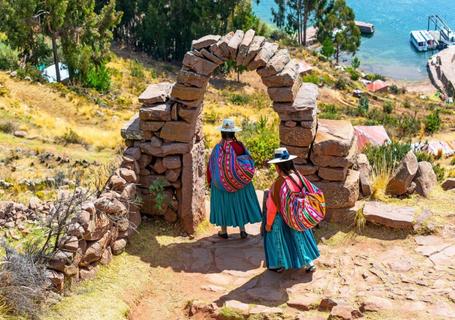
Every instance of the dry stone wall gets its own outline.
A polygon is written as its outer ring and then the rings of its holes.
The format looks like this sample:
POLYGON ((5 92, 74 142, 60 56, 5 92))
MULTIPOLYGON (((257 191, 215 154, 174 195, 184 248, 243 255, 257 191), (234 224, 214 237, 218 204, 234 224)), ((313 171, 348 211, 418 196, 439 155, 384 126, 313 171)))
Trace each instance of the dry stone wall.
POLYGON ((133 158, 138 167, 138 193, 143 198, 142 213, 152 215, 163 215, 165 219, 172 222, 179 220, 186 232, 193 233, 197 224, 205 218, 205 165, 201 114, 204 96, 210 75, 225 61, 232 60, 250 70, 256 70, 267 88, 267 92, 273 103, 273 109, 279 114, 281 121, 279 129, 281 144, 287 147, 291 153, 298 155, 296 162, 301 173, 307 176, 326 193, 329 209, 351 208, 359 196, 359 173, 351 169, 356 157, 353 126, 346 121, 317 120, 317 109, 318 87, 312 84, 301 83, 298 62, 291 58, 287 49, 281 49, 261 36, 257 36, 253 30, 237 30, 224 36, 208 35, 192 42, 192 50, 186 53, 175 83, 164 82, 150 85, 138 98, 142 105, 139 111, 121 131, 128 147, 123 155, 133 158), (162 180, 166 199, 164 207, 158 209, 149 188, 162 180))

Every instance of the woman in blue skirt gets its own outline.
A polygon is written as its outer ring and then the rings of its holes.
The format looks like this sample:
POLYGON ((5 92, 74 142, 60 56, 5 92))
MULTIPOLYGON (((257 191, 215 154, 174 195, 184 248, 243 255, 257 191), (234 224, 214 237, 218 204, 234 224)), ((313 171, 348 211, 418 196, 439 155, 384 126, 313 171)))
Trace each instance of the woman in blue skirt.
POLYGON ((218 234, 221 238, 228 239, 227 226, 239 227, 240 231, 240 235, 242 239, 246 238, 245 224, 250 223, 261 222, 261 212, 255 189, 251 181, 254 174, 254 163, 248 151, 243 144, 236 139, 235 133, 242 130, 235 126, 233 119, 225 119, 220 128, 222 139, 214 148, 210 157, 207 172, 208 185, 211 187, 210 216, 210 223, 221 226, 221 230, 218 234))
POLYGON ((272 185, 267 200, 267 211, 264 223, 265 228, 264 239, 264 245, 267 268, 272 271, 281 272, 288 269, 297 269, 304 268, 309 272, 316 271, 313 261, 320 256, 319 251, 311 229, 307 229, 302 232, 296 230, 288 226, 281 215, 280 210, 281 205, 280 192, 283 185, 286 182, 293 192, 297 192, 303 187, 301 178, 299 180, 293 161, 291 161, 297 157, 289 154, 286 148, 280 148, 275 151, 275 155, 274 159, 268 162, 275 165, 278 177, 272 185))

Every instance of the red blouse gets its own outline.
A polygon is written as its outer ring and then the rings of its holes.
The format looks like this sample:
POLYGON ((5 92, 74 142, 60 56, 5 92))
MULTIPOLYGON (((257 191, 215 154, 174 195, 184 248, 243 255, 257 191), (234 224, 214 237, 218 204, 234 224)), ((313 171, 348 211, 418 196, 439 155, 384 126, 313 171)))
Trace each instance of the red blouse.
MULTIPOLYGON (((245 148, 241 142, 232 140, 233 141, 229 141, 229 142, 233 148, 237 156, 242 155, 245 153, 245 148)), ((210 168, 207 164, 207 182, 210 188, 211 182, 211 173, 210 168)))

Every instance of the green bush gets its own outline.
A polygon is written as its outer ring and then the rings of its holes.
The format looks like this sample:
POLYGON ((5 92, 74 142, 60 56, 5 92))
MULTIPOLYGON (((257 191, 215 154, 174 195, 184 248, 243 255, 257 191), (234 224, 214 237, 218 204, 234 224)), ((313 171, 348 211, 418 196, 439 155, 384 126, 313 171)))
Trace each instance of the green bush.
POLYGON ((250 103, 250 96, 246 94, 243 94, 233 93, 228 96, 228 102, 229 102, 235 105, 245 105, 249 103, 250 103))
POLYGON ((145 79, 145 76, 144 67, 141 63, 136 60, 134 60, 130 62, 130 68, 131 76, 137 78, 141 80, 145 79))
POLYGON ((103 92, 107 91, 110 87, 111 83, 110 73, 108 69, 105 65, 100 65, 102 66, 92 66, 89 70, 87 74, 87 77, 85 81, 85 85, 88 87, 93 88, 101 92, 103 92))
POLYGON ((312 83, 318 85, 321 83, 321 79, 315 74, 310 73, 312 74, 303 75, 302 80, 303 82, 312 83))
POLYGON ((455 156, 453 156, 450 162, 450 165, 455 166, 455 156))
POLYGON ((358 57, 354 57, 351 62, 351 67, 355 70, 359 68, 361 63, 359 58, 358 57))
POLYGON ((347 67, 346 70, 350 75, 351 80, 356 81, 360 78, 360 74, 355 68, 351 67, 347 67))
POLYGON ((335 88, 339 90, 345 90, 348 86, 348 82, 345 78, 341 77, 337 79, 335 83, 335 88))
POLYGON ((421 127, 421 121, 415 116, 411 116, 407 114, 404 114, 398 118, 397 133, 398 137, 402 138, 407 137, 412 137, 418 134, 421 127))
POLYGON ((367 146, 364 151, 372 167, 374 172, 378 173, 390 171, 394 170, 395 168, 409 151, 411 150, 410 144, 406 143, 396 142, 392 141, 392 142, 379 146, 375 146, 371 145, 367 146))
POLYGON ((435 160, 433 155, 427 152, 421 151, 416 151, 414 152, 418 161, 419 162, 424 161, 429 162, 433 164, 435 160))
POLYGON ((385 77, 379 74, 373 73, 375 74, 367 74, 365 77, 366 79, 370 81, 381 80, 385 81, 385 77))
POLYGON ((43 82, 45 81, 40 71, 35 67, 31 65, 27 64, 25 67, 17 69, 17 77, 21 79, 26 79, 24 78, 28 77, 33 81, 39 82, 43 82))
POLYGON ((68 128, 66 132, 61 136, 56 138, 56 142, 59 143, 66 145, 69 144, 79 144, 85 146, 87 145, 86 141, 78 134, 71 128, 68 128))
POLYGON ((274 150, 279 147, 279 136, 275 126, 270 125, 267 117, 261 117, 259 121, 255 122, 245 119, 242 123, 242 131, 238 136, 248 149, 250 152, 258 167, 264 166, 267 160, 269 160, 273 154, 274 150))
POLYGON ((322 104, 320 105, 321 113, 319 114, 319 118, 324 119, 331 119, 335 120, 340 119, 340 115, 335 105, 331 104, 322 104))
POLYGON ((440 182, 440 183, 444 181, 446 173, 446 169, 442 166, 439 164, 433 164, 433 169, 436 175, 438 182, 440 182))
POLYGON ((18 64, 18 53, 7 45, 3 43, 0 43, 0 69, 3 70, 11 70, 17 68, 18 64))
POLYGON ((383 112, 389 114, 391 114, 393 112, 394 108, 394 106, 392 102, 390 101, 385 101, 383 105, 383 112))
POLYGON ((359 100, 357 111, 358 115, 363 116, 367 114, 369 110, 369 100, 367 96, 362 95, 359 100))
POLYGON ((15 123, 11 121, 1 121, 0 124, 0 132, 6 133, 9 134, 13 133, 16 129, 17 131, 17 127, 15 123))
POLYGON ((438 132, 441 128, 441 120, 439 114, 440 113, 439 109, 435 109, 432 113, 427 116, 425 120, 425 131, 430 134, 432 134, 438 132))

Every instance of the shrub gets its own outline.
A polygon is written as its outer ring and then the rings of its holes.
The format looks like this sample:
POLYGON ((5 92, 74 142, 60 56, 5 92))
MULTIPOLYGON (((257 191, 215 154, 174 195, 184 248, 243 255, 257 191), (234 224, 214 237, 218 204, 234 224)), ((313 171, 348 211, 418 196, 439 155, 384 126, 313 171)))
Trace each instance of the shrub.
POLYGON ((393 94, 399 94, 401 91, 398 87, 397 85, 393 84, 389 86, 388 91, 393 94))
POLYGON ((26 79, 24 78, 28 77, 33 81, 39 82, 43 82, 45 81, 40 71, 35 67, 27 64, 25 67, 17 69, 17 77, 21 79, 26 79))
POLYGON ((436 175, 438 182, 440 182, 440 183, 444 181, 446 173, 446 169, 442 166, 439 164, 433 164, 433 169, 436 175))
POLYGON ((362 95, 359 100, 357 111, 358 115, 359 115, 363 116, 367 114, 369 109, 369 100, 367 96, 362 95))
POLYGON ((359 79, 360 78, 360 74, 355 68, 351 67, 347 67, 346 70, 350 75, 351 80, 355 81, 359 79))
POLYGON ((317 75, 313 74, 307 74, 302 77, 302 81, 304 82, 311 83, 318 85, 321 83, 321 80, 317 75))
POLYGON ((359 68, 361 63, 359 58, 358 57, 354 57, 351 62, 351 67, 355 70, 359 68))
POLYGON ((441 120, 439 114, 439 109, 435 109, 432 113, 427 116, 425 120, 425 131, 430 134, 436 133, 436 132, 440 130, 441 126, 441 120))
POLYGON ((392 102, 390 101, 385 101, 383 105, 383 112, 387 114, 391 114, 393 112, 394 106, 392 102))
POLYGON ((429 152, 420 151, 416 151, 414 152, 418 161, 418 162, 425 161, 429 162, 433 164, 435 160, 432 154, 428 153, 429 152))
POLYGON ((421 127, 421 121, 415 116, 411 116, 407 114, 404 114, 398 118, 397 133, 398 137, 402 138, 407 137, 412 137, 417 135, 418 134, 421 127))
POLYGON ((345 90, 348 86, 348 82, 345 78, 341 77, 337 79, 335 83, 335 88, 339 90, 345 90))
POLYGON ((395 168, 404 157, 411 149, 411 145, 407 143, 395 142, 394 141, 383 145, 377 146, 369 145, 364 151, 372 167, 374 172, 379 175, 384 172, 389 172, 395 169, 395 168))
POLYGON ((85 85, 88 87, 93 88, 101 92, 105 92, 109 89, 111 84, 110 73, 108 69, 105 65, 100 65, 102 66, 94 66, 90 68, 87 74, 87 77, 85 81, 85 85))
POLYGON ((9 246, 1 239, 0 244, 5 251, 5 255, 0 262, 0 302, 5 303, 7 308, 11 313, 33 319, 38 319, 47 298, 50 283, 46 277, 46 269, 43 263, 37 262, 37 249, 33 246, 27 246, 24 253, 19 252, 9 246))
POLYGON ((245 94, 241 94, 233 93, 228 96, 228 101, 233 104, 236 105, 245 105, 249 103, 250 103, 250 96, 249 96, 245 94))
POLYGON ((141 63, 136 60, 130 62, 130 68, 131 76, 139 79, 142 80, 145 78, 144 67, 141 63))
POLYGON ((15 123, 11 121, 3 121, 1 122, 0 123, 0 131, 5 133, 10 134, 17 130, 17 127, 15 123))
POLYGON ((259 167, 265 165, 266 161, 269 160, 275 149, 279 147, 279 141, 278 132, 269 125, 268 117, 261 117, 259 121, 253 122, 247 119, 243 120, 242 125, 242 131, 239 136, 250 152, 253 158, 259 167))
POLYGON ((340 119, 340 116, 337 109, 335 105, 331 104, 321 104, 320 109, 321 109, 321 113, 319 115, 320 118, 323 119, 331 119, 335 120, 340 119))
POLYGON ((455 166, 455 156, 453 156, 450 162, 450 166, 451 165, 455 166))
POLYGON ((375 74, 369 74, 365 76, 366 79, 372 81, 378 80, 382 80, 385 81, 385 77, 379 74, 373 73, 375 74))
POLYGON ((0 69, 3 70, 11 70, 17 68, 18 64, 18 53, 7 45, 3 43, 0 43, 0 69))
POLYGON ((406 98, 403 103, 403 107, 407 109, 411 108, 412 105, 408 98, 406 98))
POLYGON ((71 128, 68 128, 66 132, 61 136, 56 138, 57 143, 60 143, 65 145, 70 144, 79 144, 85 146, 87 145, 86 141, 78 134, 71 128))

